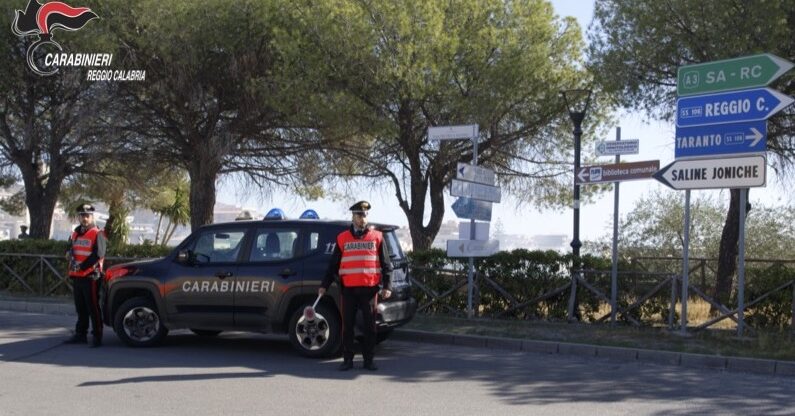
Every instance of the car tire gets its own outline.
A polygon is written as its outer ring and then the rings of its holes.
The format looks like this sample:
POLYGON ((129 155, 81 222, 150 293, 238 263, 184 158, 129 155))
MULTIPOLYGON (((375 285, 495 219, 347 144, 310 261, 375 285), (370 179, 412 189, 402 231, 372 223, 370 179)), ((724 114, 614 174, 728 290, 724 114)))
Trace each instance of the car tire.
POLYGON ((158 309, 150 299, 145 297, 137 297, 126 300, 115 312, 113 325, 114 331, 119 338, 126 344, 133 347, 151 347, 160 344, 168 333, 167 329, 164 325, 158 309))
POLYGON ((288 333, 291 344, 295 350, 304 356, 314 358, 330 357, 339 354, 341 347, 341 323, 339 311, 324 304, 319 305, 315 308, 316 316, 315 323, 308 327, 303 316, 304 307, 312 305, 308 303, 302 305, 294 311, 289 322, 288 333))
POLYGON ((204 337, 213 337, 217 336, 224 331, 220 330, 211 330, 199 329, 191 328, 190 331, 199 336, 204 337))

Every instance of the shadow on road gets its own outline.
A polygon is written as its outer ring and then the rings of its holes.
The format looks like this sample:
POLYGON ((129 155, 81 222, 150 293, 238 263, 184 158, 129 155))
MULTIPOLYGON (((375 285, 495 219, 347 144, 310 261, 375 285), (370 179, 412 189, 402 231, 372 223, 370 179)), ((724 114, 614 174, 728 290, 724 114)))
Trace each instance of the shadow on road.
MULTIPOLYGON (((9 361, 57 366, 76 366, 94 368, 106 378, 108 370, 161 368, 176 369, 177 373, 83 382, 79 387, 155 382, 217 380, 239 378, 264 378, 278 375, 335 381, 351 380, 362 377, 382 377, 396 383, 445 383, 465 380, 478 382, 495 397, 507 404, 520 405, 546 405, 565 402, 675 401, 693 403, 696 408, 677 411, 666 410, 665 415, 690 414, 694 409, 698 412, 744 414, 788 414, 794 379, 633 363, 612 362, 600 359, 526 353, 389 341, 379 346, 376 355, 381 370, 373 374, 360 369, 347 372, 336 372, 339 360, 319 360, 300 357, 292 350, 286 337, 243 333, 226 333, 214 338, 200 337, 185 331, 174 331, 159 348, 134 349, 125 346, 108 330, 103 348, 90 349, 84 345, 62 345, 15 360, 5 359, 9 350, 35 349, 41 344, 42 338, 0 344, 0 362, 9 361), (247 368, 254 372, 237 371, 228 372, 229 368, 247 368), (225 369, 214 373, 213 368, 225 369)), ((29 328, 21 321, 18 328, 0 324, 0 336, 12 333, 24 334, 29 328)), ((48 335, 44 337, 55 346, 63 336, 48 335)), ((37 324, 39 329, 49 329, 43 324, 37 324)))

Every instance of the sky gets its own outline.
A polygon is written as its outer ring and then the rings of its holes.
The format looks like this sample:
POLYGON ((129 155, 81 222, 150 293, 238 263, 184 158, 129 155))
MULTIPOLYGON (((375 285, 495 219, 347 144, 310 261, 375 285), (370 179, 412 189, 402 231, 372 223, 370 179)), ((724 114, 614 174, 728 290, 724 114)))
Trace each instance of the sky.
MULTIPOLYGON (((311 208, 316 210, 322 218, 349 219, 348 207, 358 200, 369 200, 373 206, 369 221, 395 224, 405 226, 407 221, 391 189, 377 190, 366 189, 344 200, 325 199, 317 201, 305 201, 290 194, 277 192, 267 197, 259 196, 259 192, 241 188, 228 178, 220 183, 217 200, 226 203, 240 205, 262 214, 272 207, 282 208, 289 217, 297 217, 305 209, 311 208)), ((493 205, 491 233, 499 220, 506 233, 524 235, 565 234, 571 240, 573 225, 573 209, 565 209, 540 211, 528 205, 518 205, 516 200, 503 194, 502 203, 493 205)), ((660 159, 661 168, 674 160, 674 123, 650 120, 640 112, 622 111, 616 118, 623 139, 639 139, 639 154, 622 156, 622 160, 630 162, 660 159)), ((612 234, 614 195, 611 191, 603 194, 591 204, 582 205, 580 211, 580 240, 592 241, 612 234)), ((643 196, 669 189, 655 180, 625 181, 620 186, 619 197, 619 212, 622 216, 630 212, 637 200, 643 196)), ((751 189, 750 202, 769 206, 791 204, 794 200, 778 181, 773 171, 768 169, 767 187, 751 189)), ((574 16, 585 32, 592 19, 594 4, 589 0, 553 0, 552 5, 559 16, 574 16)), ((692 198, 714 196, 728 203, 728 190, 716 191, 692 191, 692 198)), ((444 221, 458 220, 450 207, 456 198, 447 193, 445 197, 446 207, 444 221)), ((594 138, 600 140, 615 140, 615 125, 607 136, 594 138)), ((599 164, 614 164, 614 157, 600 157, 599 164)), ((583 158, 593 155, 594 149, 583 147, 583 158)), ((684 192, 679 192, 680 197, 684 200, 684 192)))

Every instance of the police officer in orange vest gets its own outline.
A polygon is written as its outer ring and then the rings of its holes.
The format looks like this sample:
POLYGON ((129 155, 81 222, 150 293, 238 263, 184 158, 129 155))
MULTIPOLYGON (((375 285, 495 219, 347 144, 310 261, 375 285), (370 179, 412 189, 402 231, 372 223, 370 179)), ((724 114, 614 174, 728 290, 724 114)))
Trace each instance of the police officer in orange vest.
POLYGON ((365 369, 372 371, 378 370, 374 360, 374 351, 376 340, 375 311, 378 295, 388 299, 391 295, 389 287, 392 270, 392 264, 383 241, 382 233, 367 226, 367 215, 371 207, 368 201, 360 201, 350 207, 352 214, 352 224, 349 230, 340 233, 337 237, 332 259, 318 293, 322 296, 337 277, 341 284, 341 305, 343 321, 342 341, 343 345, 343 362, 339 368, 340 372, 350 370, 353 366, 353 352, 354 329, 357 311, 361 311, 363 320, 364 344, 362 348, 365 369))
POLYGON ((69 274, 73 287, 73 296, 78 317, 74 335, 65 343, 87 343, 88 324, 90 319, 92 327, 92 338, 91 347, 99 347, 102 342, 102 333, 103 327, 99 305, 99 292, 101 283, 102 269, 107 244, 104 232, 95 225, 93 214, 95 210, 91 204, 83 204, 77 208, 80 224, 73 232, 69 241, 70 249, 67 255, 69 262, 69 274))

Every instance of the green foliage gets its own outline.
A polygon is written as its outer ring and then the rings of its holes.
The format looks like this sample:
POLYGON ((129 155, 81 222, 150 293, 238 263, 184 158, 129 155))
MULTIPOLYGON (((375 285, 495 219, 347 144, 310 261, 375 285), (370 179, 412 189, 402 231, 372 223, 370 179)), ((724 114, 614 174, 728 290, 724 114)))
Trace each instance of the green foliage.
MULTIPOLYGON (((295 79, 310 78, 322 85, 311 84, 306 104, 322 136, 346 138, 342 145, 323 147, 329 154, 318 167, 328 181, 362 178, 374 186, 390 186, 408 219, 415 248, 427 248, 437 233, 444 211, 442 191, 453 177, 457 162, 472 162, 471 144, 467 141, 432 142, 426 139, 428 126, 476 123, 480 126, 479 163, 497 170, 503 188, 525 201, 541 206, 562 206, 568 203, 572 147, 571 123, 558 91, 587 85, 589 76, 583 68, 580 52, 583 46, 579 27, 573 19, 557 20, 549 3, 541 0, 519 1, 484 0, 476 1, 377 0, 373 1, 335 0, 319 3, 310 0, 295 2, 292 10, 293 28, 277 36, 287 62, 294 63, 295 79), (430 199, 430 217, 425 209, 430 199)), ((594 104, 584 128, 591 131, 600 125, 609 106, 599 98, 594 104)))
MULTIPOLYGON (((563 254, 553 251, 533 251, 518 249, 509 252, 503 251, 493 256, 475 259, 475 266, 477 271, 475 300, 480 314, 491 316, 501 315, 512 307, 565 286, 570 280, 571 254, 563 254), (489 277, 514 298, 513 303, 481 277, 489 277)), ((440 294, 466 281, 468 259, 449 258, 443 250, 433 249, 425 251, 414 251, 409 253, 412 269, 412 276, 422 284, 440 294)), ((509 312, 503 316, 519 319, 543 318, 548 319, 562 319, 566 317, 569 288, 544 301, 509 312)), ((466 286, 464 285, 446 298, 428 308, 429 313, 449 312, 445 304, 460 312, 466 309, 467 297, 466 286)), ((578 293, 581 310, 586 318, 595 319, 602 304, 601 300, 580 286, 578 293)), ((585 270, 609 270, 610 259, 589 256, 581 258, 585 270)), ((587 272, 585 279, 609 294, 609 273, 605 281, 603 274, 587 272)), ((431 299, 423 290, 414 290, 419 303, 423 304, 431 299)), ((627 298, 638 295, 627 292, 627 298)))
MULTIPOLYGON (((0 241, 0 252, 12 254, 33 254, 62 256, 68 251, 69 247, 67 241, 55 240, 36 240, 32 239, 18 240, 12 240, 0 241)), ((159 245, 147 244, 136 245, 125 244, 121 245, 109 246, 106 257, 137 258, 146 258, 161 257, 166 255, 173 249, 169 247, 163 247, 159 245)))
MULTIPOLYGON (((68 264, 65 256, 69 248, 66 241, 31 239, 25 240, 14 240, 0 241, 0 259, 0 291, 31 294, 31 289, 34 294, 59 295, 70 295, 68 287, 60 283, 59 277, 55 272, 66 277, 68 264), (8 267, 21 277, 30 290, 6 270, 2 265, 8 267), (48 256, 46 261, 52 268, 46 264, 39 262, 39 257, 34 255, 48 256)), ((167 255, 172 249, 146 243, 145 245, 123 245, 109 246, 105 262, 105 267, 142 258, 155 258, 167 255)))
POLYGON ((0 209, 8 213, 13 216, 25 216, 25 207, 26 209, 24 190, 21 190, 6 198, 0 198, 0 209))
MULTIPOLYGON (((792 323, 793 288, 790 286, 772 293, 760 303, 754 305, 746 310, 745 318, 752 327, 779 328, 785 328, 792 323)), ((745 303, 747 304, 770 291, 790 282, 795 282, 795 267, 777 263, 765 269, 749 269, 745 291, 745 303)), ((738 306, 736 296, 732 300, 734 307, 738 306)))

